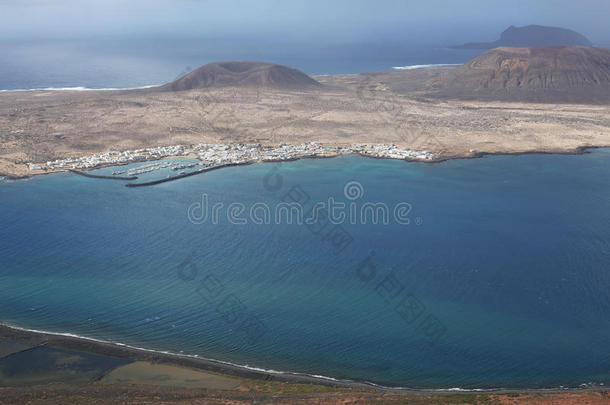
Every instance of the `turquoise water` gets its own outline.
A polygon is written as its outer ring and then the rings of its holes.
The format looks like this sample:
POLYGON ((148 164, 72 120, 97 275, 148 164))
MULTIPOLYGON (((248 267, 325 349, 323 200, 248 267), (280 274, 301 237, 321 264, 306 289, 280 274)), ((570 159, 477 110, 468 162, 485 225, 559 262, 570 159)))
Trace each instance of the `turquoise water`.
POLYGON ((371 381, 381 384, 425 388, 555 387, 610 383, 610 210, 610 149, 600 149, 584 155, 542 155, 500 156, 426 164, 361 158, 355 156, 228 168, 152 187, 129 189, 119 182, 59 173, 0 185, 0 321, 23 327, 70 333, 148 348, 202 356, 261 368, 371 381), (190 220, 187 212, 206 196, 210 205, 240 203, 248 210, 258 202, 274 208, 288 196, 306 193, 312 202, 333 200, 359 206, 367 202, 382 202, 391 208, 402 202, 410 204, 409 224, 342 223, 341 228, 293 224, 234 224, 222 213, 216 223, 190 220), (347 199, 343 186, 357 181, 361 198, 347 199))

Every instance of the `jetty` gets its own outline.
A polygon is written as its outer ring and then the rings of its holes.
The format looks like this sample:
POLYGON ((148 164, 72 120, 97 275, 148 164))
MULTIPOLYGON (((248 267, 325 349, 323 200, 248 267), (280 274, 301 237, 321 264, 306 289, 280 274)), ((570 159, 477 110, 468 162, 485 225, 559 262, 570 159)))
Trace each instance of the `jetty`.
POLYGON ((286 162, 302 159, 328 158, 344 155, 357 154, 367 157, 413 161, 440 161, 436 155, 426 150, 413 150, 407 147, 398 147, 394 144, 358 144, 337 146, 333 145, 324 145, 318 142, 310 142, 297 145, 282 143, 276 146, 265 146, 258 143, 177 145, 119 152, 113 151, 102 154, 76 158, 61 159, 40 164, 30 163, 30 170, 43 170, 47 172, 66 170, 85 177, 116 180, 138 180, 138 175, 164 169, 168 169, 180 174, 156 180, 139 183, 125 184, 129 187, 139 187, 155 185, 199 174, 226 167, 263 162, 286 162), (154 162, 132 168, 114 171, 112 176, 96 175, 81 171, 102 167, 147 162, 154 162), (170 159, 176 157, 188 157, 197 161, 187 163, 170 159), (200 165, 204 168, 188 172, 183 171, 200 165))
POLYGON ((174 176, 170 176, 165 178, 141 183, 129 183, 124 186, 128 187, 140 187, 151 186, 160 184, 184 178, 219 169, 234 166, 250 165, 253 162, 241 162, 239 163, 229 163, 200 169, 190 172, 174 176))
POLYGON ((167 167, 175 171, 192 167, 198 164, 207 165, 216 165, 231 162, 254 161, 289 161, 303 158, 322 157, 328 157, 347 154, 360 154, 364 156, 429 161, 433 161, 437 158, 432 152, 413 150, 405 147, 400 148, 393 144, 358 144, 347 146, 323 145, 318 142, 310 142, 297 145, 282 143, 276 146, 264 146, 260 144, 214 144, 178 145, 121 151, 114 151, 77 158, 60 159, 43 163, 28 163, 31 171, 46 170, 44 171, 88 170, 101 167, 153 161, 174 157, 183 157, 192 156, 197 158, 201 163, 178 164, 172 167, 172 163, 154 163, 136 168, 122 171, 130 175, 144 173, 167 167))
POLYGON ((71 169, 68 170, 71 172, 85 177, 101 179, 121 180, 126 181, 132 180, 136 180, 139 178, 136 176, 114 176, 96 175, 77 170, 71 169))

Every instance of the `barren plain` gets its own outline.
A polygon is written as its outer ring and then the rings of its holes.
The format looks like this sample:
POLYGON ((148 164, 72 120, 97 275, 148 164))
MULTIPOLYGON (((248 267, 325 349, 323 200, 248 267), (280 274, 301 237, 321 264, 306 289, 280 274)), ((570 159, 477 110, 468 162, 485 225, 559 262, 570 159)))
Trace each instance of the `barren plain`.
POLYGON ((393 143, 401 147, 432 151, 438 158, 473 157, 483 154, 548 152, 557 153, 573 153, 588 147, 610 146, 610 104, 562 104, 496 101, 470 101, 434 96, 427 85, 454 68, 438 68, 353 75, 319 76, 314 78, 324 85, 310 90, 299 90, 253 87, 229 87, 170 92, 160 92, 153 89, 114 91, 30 91, 0 92, 0 174, 16 177, 31 175, 27 163, 40 163, 59 158, 78 157, 98 153, 168 145, 208 143, 255 143, 274 145, 283 142, 296 144, 311 141, 338 146, 362 143, 393 143))

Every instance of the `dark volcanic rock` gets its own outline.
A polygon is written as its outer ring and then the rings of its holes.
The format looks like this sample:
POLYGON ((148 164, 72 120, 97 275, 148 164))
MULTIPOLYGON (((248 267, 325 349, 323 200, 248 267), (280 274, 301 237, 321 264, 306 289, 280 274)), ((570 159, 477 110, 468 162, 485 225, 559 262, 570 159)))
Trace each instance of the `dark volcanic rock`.
POLYGON ((610 83, 610 51, 600 48, 578 47, 552 47, 514 48, 502 47, 487 52, 457 69, 457 77, 461 84, 475 88, 517 88, 521 87, 534 89, 555 88, 576 88, 610 83))
POLYGON ((552 102, 597 102, 610 100, 610 50, 590 47, 553 47, 513 48, 503 47, 491 50, 436 80, 432 86, 444 95, 462 98, 492 98, 552 102))
POLYGON ((572 30, 555 27, 548 27, 536 25, 531 25, 523 27, 517 27, 511 26, 502 33, 500 39, 494 42, 488 43, 470 43, 458 46, 455 48, 478 49, 490 49, 498 47, 527 47, 550 46, 591 46, 593 45, 586 37, 572 30))
POLYGON ((245 62, 222 62, 207 64, 180 78, 159 88, 163 91, 181 91, 202 88, 227 87, 267 87, 283 89, 306 89, 315 88, 322 85, 301 71, 288 67, 271 63, 257 62, 245 62))

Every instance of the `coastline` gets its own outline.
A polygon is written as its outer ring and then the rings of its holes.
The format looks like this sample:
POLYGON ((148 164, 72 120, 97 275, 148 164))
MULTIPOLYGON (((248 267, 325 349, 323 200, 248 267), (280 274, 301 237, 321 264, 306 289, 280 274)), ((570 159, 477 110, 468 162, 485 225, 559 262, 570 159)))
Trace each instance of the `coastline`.
POLYGON ((243 365, 192 355, 143 348, 117 342, 106 341, 68 333, 51 332, 19 327, 0 322, 0 338, 23 339, 36 339, 43 342, 33 347, 38 347, 42 345, 125 359, 132 361, 144 361, 154 363, 162 363, 182 367, 187 367, 234 377, 256 380, 271 381, 284 383, 311 384, 340 389, 344 388, 386 392, 432 394, 467 393, 509 394, 514 393, 572 393, 597 391, 605 389, 605 385, 591 386, 586 382, 576 387, 516 388, 463 388, 459 387, 443 388, 415 388, 399 386, 388 386, 367 381, 339 379, 322 375, 313 375, 295 372, 263 369, 255 366, 243 365))
MULTIPOLYGON (((198 142, 259 142, 266 147, 276 147, 279 139, 297 144, 305 140, 320 140, 326 145, 348 145, 360 142, 384 142, 430 150, 435 154, 433 159, 401 159, 357 153, 363 157, 425 163, 441 163, 453 160, 481 158, 489 156, 542 154, 581 155, 599 148, 609 148, 610 108, 579 105, 549 105, 428 99, 424 94, 403 86, 403 78, 422 74, 433 69, 388 72, 387 77, 355 75, 330 75, 321 79, 330 86, 320 96, 296 95, 267 90, 261 91, 262 103, 246 89, 240 98, 230 90, 197 91, 163 95, 161 102, 153 103, 143 93, 124 91, 119 89, 87 90, 0 92, 0 110, 4 102, 6 134, 0 141, 0 149, 5 148, 7 155, 0 155, 0 183, 30 178, 34 176, 71 171, 69 167, 40 171, 28 171, 26 162, 41 156, 36 148, 54 157, 81 156, 111 150, 168 145, 172 143, 192 145, 198 142), (81 107, 74 113, 61 106, 60 101, 74 102, 81 107), (42 115, 48 128, 27 119, 34 114, 42 115), (36 137, 31 144, 23 140, 22 132, 36 137), (23 108, 15 116, 9 115, 14 106, 23 108)), ((603 386, 572 387, 467 389, 463 388, 427 389, 384 386, 365 381, 338 380, 330 377, 269 370, 188 355, 141 348, 64 333, 30 330, 4 324, 0 322, 0 336, 38 337, 55 346, 130 359, 161 362, 262 381, 313 384, 336 388, 350 388, 380 392, 437 394, 464 393, 574 393, 603 390, 603 386)), ((138 161, 104 163, 82 169, 92 170, 138 163, 161 161, 188 156, 152 156, 138 161)), ((206 169, 138 185, 144 187, 210 171, 206 169)), ((272 162, 338 157, 344 154, 293 157, 272 162)), ((125 180, 118 177, 81 173, 85 176, 125 180)), ((242 164, 263 163, 268 161, 257 160, 242 164)), ((235 165, 230 163, 212 169, 235 165)))
POLYGON ((394 144, 398 147, 431 152, 435 159, 421 159, 429 163, 451 159, 479 157, 490 154, 559 153, 579 153, 584 148, 610 146, 610 105, 539 103, 493 100, 465 100, 431 97, 421 84, 444 74, 448 66, 360 74, 355 76, 335 75, 318 77, 322 86, 314 92, 267 88, 232 87, 158 93, 143 90, 89 91, 0 91, 0 124, 0 172, 12 179, 71 169, 86 170, 134 162, 128 154, 110 155, 111 151, 141 152, 140 160, 157 160, 170 155, 168 145, 226 144, 258 144, 265 148, 275 148, 282 143, 297 145, 314 141, 324 145, 394 144), (54 159, 65 162, 65 166, 45 164, 54 159))
MULTIPOLYGON (((430 152, 400 148, 392 143, 380 144, 324 145, 318 142, 308 142, 296 145, 281 142, 278 146, 264 145, 257 143, 203 144, 174 145, 132 150, 113 151, 40 163, 28 162, 28 174, 21 176, 23 178, 39 174, 70 171, 86 176, 113 179, 121 179, 113 176, 100 176, 86 173, 86 171, 129 164, 160 161, 173 158, 194 158, 200 161, 188 167, 204 166, 194 172, 173 176, 170 180, 188 176, 227 166, 267 162, 284 162, 297 160, 303 158, 328 158, 340 155, 357 154, 370 157, 430 161, 435 159, 436 155, 430 152)), ((172 169, 179 170, 187 167, 180 166, 172 169)), ((127 172, 128 177, 133 177, 134 173, 127 172)), ((15 174, 11 172, 10 177, 16 179, 15 174)), ((126 180, 136 180, 133 178, 122 178, 126 180)), ((159 179, 158 183, 168 181, 159 179)))
POLYGON ((127 180, 137 180, 138 176, 129 176, 125 177, 117 176, 110 176, 96 175, 90 174, 86 172, 80 171, 73 169, 69 169, 69 172, 86 177, 93 178, 103 179, 120 180, 126 181, 127 180))
MULTIPOLYGON (((447 156, 439 155, 427 160, 406 158, 402 159, 358 153, 339 153, 331 155, 305 156, 273 161, 253 161, 241 163, 230 163, 198 170, 184 174, 140 184, 126 184, 127 187, 135 187, 158 184, 226 167, 235 166, 245 166, 258 163, 278 163, 309 159, 326 159, 335 158, 340 156, 357 155, 365 158, 404 161, 408 163, 419 163, 436 164, 453 160, 476 159, 492 156, 547 155, 581 155, 591 153, 592 150, 610 148, 610 145, 579 146, 572 149, 560 150, 550 150, 546 149, 515 152, 508 151, 488 152, 479 152, 451 155, 447 156)), ((22 176, 0 172, 0 182, 5 179, 11 181, 25 180, 37 176, 71 172, 85 177, 118 180, 136 180, 137 176, 122 177, 118 176, 103 176, 90 174, 89 171, 112 167, 120 167, 135 163, 156 162, 179 158, 185 158, 190 156, 166 156, 133 162, 104 163, 84 170, 79 170, 66 168, 41 171, 22 176)))
POLYGON ((337 388, 383 389, 388 390, 411 390, 407 388, 399 388, 385 387, 371 383, 346 380, 340 380, 320 375, 316 376, 275 370, 268 370, 251 366, 235 364, 219 360, 203 358, 196 355, 181 354, 136 347, 125 344, 100 340, 72 334, 43 331, 18 327, 0 322, 0 337, 18 339, 42 339, 45 345, 109 356, 117 357, 137 361, 163 362, 174 365, 199 369, 243 378, 291 383, 314 384, 337 388))

